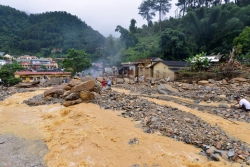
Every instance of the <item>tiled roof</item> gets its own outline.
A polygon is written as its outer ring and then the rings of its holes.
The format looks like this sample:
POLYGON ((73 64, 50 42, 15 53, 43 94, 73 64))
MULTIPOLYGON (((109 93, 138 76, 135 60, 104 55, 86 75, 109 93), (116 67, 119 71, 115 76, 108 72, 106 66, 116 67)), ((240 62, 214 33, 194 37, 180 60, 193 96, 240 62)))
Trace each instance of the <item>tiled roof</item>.
POLYGON ((189 67, 190 65, 190 63, 189 62, 181 61, 163 61, 161 62, 168 66, 175 67, 189 67))
POLYGON ((35 72, 25 71, 21 71, 19 72, 15 72, 15 75, 58 75, 62 74, 69 75, 72 73, 68 72, 35 72))

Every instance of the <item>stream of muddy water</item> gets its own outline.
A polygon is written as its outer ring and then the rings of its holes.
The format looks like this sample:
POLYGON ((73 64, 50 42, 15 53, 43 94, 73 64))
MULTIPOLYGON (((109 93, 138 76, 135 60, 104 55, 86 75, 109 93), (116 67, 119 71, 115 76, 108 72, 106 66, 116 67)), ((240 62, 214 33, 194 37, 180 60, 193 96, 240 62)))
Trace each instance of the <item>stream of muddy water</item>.
MULTIPOLYGON (((16 94, 1 102, 0 103, 0 135, 10 134, 23 139, 31 141, 38 140, 43 140, 46 144, 48 148, 48 153, 44 156, 45 163, 44 165, 50 167, 83 167, 87 166, 100 167, 115 167, 146 166, 151 167, 155 166, 166 167, 219 167, 223 166, 234 167, 242 166, 240 164, 228 162, 222 159, 218 162, 210 161, 205 157, 198 154, 201 150, 191 145, 186 144, 158 134, 147 134, 142 131, 138 123, 129 119, 120 117, 120 111, 105 110, 94 104, 90 103, 83 103, 66 108, 58 104, 30 107, 21 102, 38 94, 42 94, 44 90, 35 90, 37 91, 16 94), (129 144, 130 139, 136 138, 139 142, 136 144, 129 144)), ((243 123, 237 126, 228 121, 212 115, 204 115, 199 112, 174 103, 155 99, 148 99, 160 104, 174 106, 180 108, 184 111, 191 112, 212 124, 216 123, 229 133, 249 143, 249 138, 243 133, 248 132, 245 128, 250 126, 243 123)))

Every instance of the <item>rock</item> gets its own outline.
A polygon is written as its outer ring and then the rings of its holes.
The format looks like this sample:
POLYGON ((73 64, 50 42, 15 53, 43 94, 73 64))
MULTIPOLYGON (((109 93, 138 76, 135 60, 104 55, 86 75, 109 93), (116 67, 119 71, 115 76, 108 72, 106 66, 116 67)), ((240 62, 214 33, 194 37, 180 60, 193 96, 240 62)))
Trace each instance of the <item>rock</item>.
POLYGON ((79 104, 83 102, 84 101, 80 98, 76 100, 75 99, 75 104, 79 104))
POLYGON ((189 138, 187 136, 185 139, 185 143, 190 144, 191 143, 189 138))
POLYGON ((95 84, 94 90, 93 91, 99 94, 100 94, 100 93, 102 89, 102 84, 98 81, 96 81, 95 84))
POLYGON ((47 96, 43 99, 45 99, 45 101, 49 101, 53 98, 51 96, 47 96))
POLYGON ((171 87, 170 85, 166 84, 161 84, 159 85, 158 85, 157 89, 160 94, 163 94, 176 93, 178 92, 178 90, 171 87))
POLYGON ((122 78, 124 79, 124 83, 127 84, 128 84, 130 80, 128 79, 130 78, 122 78))
POLYGON ((64 93, 64 87, 60 86, 59 87, 55 87, 45 91, 44 93, 44 97, 49 96, 53 97, 55 95, 53 94, 59 95, 63 95, 64 93))
POLYGON ((197 104, 201 103, 200 102, 200 100, 194 100, 193 102, 197 104))
POLYGON ((134 164, 129 167, 142 167, 138 164, 134 164))
POLYGON ((207 150, 206 151, 207 154, 213 154, 216 149, 213 145, 212 147, 211 147, 207 150))
POLYGON ((206 156, 208 155, 203 151, 201 151, 200 150, 199 155, 206 156))
POLYGON ((205 80, 200 80, 202 81, 198 81, 198 85, 205 85, 209 84, 209 81, 205 80))
POLYGON ((243 78, 233 78, 232 80, 235 82, 247 82, 247 79, 243 78))
POLYGON ((238 155, 239 158, 243 160, 247 160, 246 159, 243 155, 238 155))
POLYGON ((221 142, 220 141, 216 143, 216 147, 217 149, 221 149, 221 142))
POLYGON ((215 82, 215 80, 213 79, 208 79, 208 82, 214 84, 215 82))
POLYGON ((94 99, 94 94, 91 92, 87 90, 83 90, 85 91, 81 91, 79 95, 80 97, 83 101, 92 100, 94 99))
POLYGON ((226 97, 226 95, 220 95, 218 96, 222 99, 225 99, 226 97))
POLYGON ((228 105, 226 104, 221 104, 223 103, 219 104, 219 107, 222 108, 228 108, 228 105))
POLYGON ((63 104, 66 108, 67 107, 75 104, 75 101, 64 101, 63 104))
POLYGON ((71 86, 67 85, 64 87, 64 91, 65 90, 67 91, 71 89, 71 86))
POLYGON ((134 139, 130 139, 130 142, 129 140, 128 144, 133 145, 134 144, 138 144, 139 142, 140 141, 136 138, 132 138, 134 139))
POLYGON ((81 80, 83 82, 92 81, 90 80, 95 80, 95 78, 94 77, 90 75, 85 75, 87 76, 83 76, 81 80))
POLYGON ((95 98, 97 98, 97 99, 102 97, 99 93, 93 92, 91 93, 93 93, 95 98))
POLYGON ((215 150, 215 154, 218 153, 220 154, 223 159, 228 159, 228 151, 219 150, 215 150))
POLYGON ((219 161, 219 158, 217 154, 212 154, 210 157, 211 159, 215 161, 219 161))
POLYGON ((189 118, 184 118, 185 121, 190 123, 194 122, 189 118))
POLYGON ((79 93, 71 93, 64 98, 66 101, 71 101, 79 99, 79 93))
POLYGON ((71 88, 70 92, 72 93, 79 92, 85 90, 89 90, 90 91, 94 90, 95 84, 95 80, 91 80, 89 81, 83 82, 77 85, 72 88, 71 88))
POLYGON ((74 77, 70 82, 69 84, 72 86, 74 86, 80 83, 81 83, 81 79, 78 77, 74 77))
POLYGON ((223 84, 225 85, 229 83, 224 79, 222 81, 222 85, 223 84))
POLYGON ((69 95, 70 93, 70 91, 65 91, 63 95, 61 96, 65 97, 69 95))
POLYGON ((123 78, 116 78, 116 84, 123 84, 125 81, 123 78))

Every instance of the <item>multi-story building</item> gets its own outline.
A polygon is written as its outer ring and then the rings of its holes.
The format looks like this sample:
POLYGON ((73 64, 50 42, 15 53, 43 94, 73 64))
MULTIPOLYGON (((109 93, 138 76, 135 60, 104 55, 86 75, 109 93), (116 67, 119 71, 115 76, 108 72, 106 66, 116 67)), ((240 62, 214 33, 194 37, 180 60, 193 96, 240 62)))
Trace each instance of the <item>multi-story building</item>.
POLYGON ((28 69, 33 69, 35 70, 41 67, 41 66, 45 66, 48 69, 57 69, 58 67, 58 65, 56 61, 52 61, 52 58, 37 58, 36 56, 32 56, 24 55, 26 56, 21 56, 16 60, 21 64, 23 68, 28 69))

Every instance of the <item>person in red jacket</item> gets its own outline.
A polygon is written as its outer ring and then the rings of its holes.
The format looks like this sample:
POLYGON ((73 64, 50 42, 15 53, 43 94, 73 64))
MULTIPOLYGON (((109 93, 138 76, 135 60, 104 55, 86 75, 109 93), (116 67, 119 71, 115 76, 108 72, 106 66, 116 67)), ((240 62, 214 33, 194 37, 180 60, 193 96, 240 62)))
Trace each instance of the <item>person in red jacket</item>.
POLYGON ((102 82, 101 82, 103 87, 106 87, 106 82, 105 78, 103 78, 102 82))

